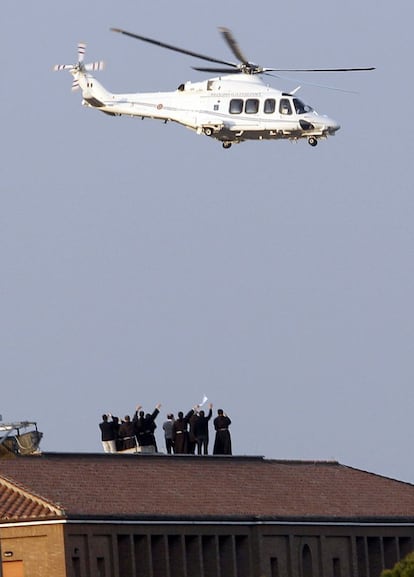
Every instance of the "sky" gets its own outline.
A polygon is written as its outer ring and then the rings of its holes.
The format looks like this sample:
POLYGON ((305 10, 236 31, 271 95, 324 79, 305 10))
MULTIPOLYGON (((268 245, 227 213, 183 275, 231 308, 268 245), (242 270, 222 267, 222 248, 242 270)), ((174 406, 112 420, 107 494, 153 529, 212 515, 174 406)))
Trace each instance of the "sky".
MULTIPOLYGON (((167 412, 187 411, 206 395, 215 409, 222 408, 230 415, 234 455, 262 455, 270 459, 337 460, 346 465, 413 483, 412 441, 414 358, 414 251, 413 146, 410 109, 414 85, 412 72, 412 6, 373 0, 291 2, 287 5, 261 0, 246 6, 232 0, 224 2, 103 0, 27 3, 3 0, 0 28, 2 83, 0 98, 1 140, 0 219, 0 371, 3 421, 35 420, 43 434, 42 451, 102 452, 98 424, 103 413, 132 414, 139 403, 148 411, 162 403, 156 438, 163 449, 161 426, 167 412), (316 147, 285 141, 246 143, 224 150, 218 142, 171 123, 111 117, 81 106, 81 94, 71 92, 72 77, 66 72, 52 73, 54 63, 75 63, 77 42, 87 42, 86 61, 104 59, 107 68, 96 75, 113 92, 173 91, 181 82, 206 79, 206 75, 190 69, 200 61, 110 32, 110 27, 118 27, 225 60, 234 60, 217 29, 229 26, 248 58, 266 67, 324 67, 377 66, 374 72, 307 76, 305 80, 358 92, 354 94, 303 85, 298 94, 318 111, 338 120, 342 130, 316 147)), ((270 78, 271 86, 290 91, 302 82, 270 78)))

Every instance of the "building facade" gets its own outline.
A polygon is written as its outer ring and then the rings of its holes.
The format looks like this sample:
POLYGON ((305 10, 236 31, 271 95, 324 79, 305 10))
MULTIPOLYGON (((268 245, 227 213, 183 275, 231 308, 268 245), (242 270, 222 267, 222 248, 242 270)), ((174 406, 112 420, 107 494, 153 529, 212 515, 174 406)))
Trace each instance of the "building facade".
POLYGON ((414 548, 414 486, 342 465, 336 462, 273 461, 257 457, 213 457, 149 455, 44 454, 40 456, 22 457, 0 462, 0 530, 3 577, 208 577, 378 577, 384 568, 389 568, 414 548))

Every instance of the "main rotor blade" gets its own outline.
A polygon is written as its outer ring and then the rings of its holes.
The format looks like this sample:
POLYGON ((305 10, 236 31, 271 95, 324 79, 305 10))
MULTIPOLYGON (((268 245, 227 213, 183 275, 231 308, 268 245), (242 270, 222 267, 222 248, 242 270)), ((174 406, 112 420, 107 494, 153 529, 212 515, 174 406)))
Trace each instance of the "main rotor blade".
POLYGON ((339 72, 362 71, 366 71, 375 70, 375 67, 357 67, 353 68, 333 68, 311 69, 283 69, 267 68, 263 68, 263 72, 339 72))
POLYGON ((228 28, 224 27, 219 27, 219 30, 222 34, 225 40, 233 53, 239 61, 246 65, 250 63, 246 58, 241 51, 239 46, 237 42, 228 28))
POLYGON ((112 31, 120 33, 133 38, 137 39, 171 50, 208 61, 217 63, 232 67, 238 67, 235 63, 217 59, 213 57, 208 56, 175 46, 150 38, 146 37, 117 28, 111 28, 112 31))
MULTIPOLYGON (((304 81, 303 79, 294 78, 278 74, 272 74, 268 72, 264 72, 265 75, 280 79, 295 83, 300 83, 296 90, 298 90, 303 85, 311 86, 345 93, 352 94, 359 94, 357 91, 349 90, 323 84, 316 83, 304 81)), ((289 92, 292 94, 294 92, 289 92)))
POLYGON ((214 73, 231 74, 238 74, 242 71, 238 68, 226 68, 206 67, 192 67, 193 70, 210 73, 210 72, 214 73))

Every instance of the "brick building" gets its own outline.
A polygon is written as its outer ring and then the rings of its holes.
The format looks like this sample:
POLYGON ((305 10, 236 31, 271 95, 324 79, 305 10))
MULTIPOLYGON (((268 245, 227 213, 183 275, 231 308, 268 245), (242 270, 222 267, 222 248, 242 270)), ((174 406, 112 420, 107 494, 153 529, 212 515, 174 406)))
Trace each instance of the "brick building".
POLYGON ((334 461, 322 462, 267 460, 261 457, 237 457, 95 454, 45 454, 0 460, 0 530, 3 577, 372 577, 378 577, 383 568, 389 567, 414 548, 414 485, 394 480, 346 466, 334 461))

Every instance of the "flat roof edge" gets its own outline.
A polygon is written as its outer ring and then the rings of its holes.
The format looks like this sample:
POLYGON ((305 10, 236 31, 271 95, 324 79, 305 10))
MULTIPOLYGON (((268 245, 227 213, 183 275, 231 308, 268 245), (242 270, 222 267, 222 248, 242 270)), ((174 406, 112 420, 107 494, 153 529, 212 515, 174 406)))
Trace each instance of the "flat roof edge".
POLYGON ((128 519, 115 517, 93 518, 88 518, 80 516, 75 517, 32 521, 9 521, 0 523, 0 528, 21 527, 64 524, 73 525, 125 525, 129 526, 133 525, 154 526, 166 525, 189 526, 238 526, 242 527, 255 526, 295 526, 300 527, 307 526, 352 527, 407 527, 414 528, 414 519, 410 518, 406 519, 401 518, 391 519, 339 519, 335 520, 319 519, 253 519, 222 519, 218 518, 210 519, 182 519, 178 518, 174 519, 142 519, 132 518, 128 519))

